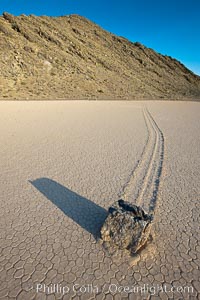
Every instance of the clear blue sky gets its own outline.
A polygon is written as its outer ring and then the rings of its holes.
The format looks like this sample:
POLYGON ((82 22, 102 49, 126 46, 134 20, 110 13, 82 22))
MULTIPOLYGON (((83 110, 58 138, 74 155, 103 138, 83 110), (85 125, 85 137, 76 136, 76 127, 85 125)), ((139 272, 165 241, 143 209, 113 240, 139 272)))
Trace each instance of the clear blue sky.
POLYGON ((46 15, 55 16, 73 14, 78 14, 86 17, 98 24, 108 31, 127 38, 132 41, 138 41, 147 46, 163 54, 169 55, 179 60, 196 73, 200 75, 200 0, 121 0, 53 0, 0 0, 0 14, 6 11, 15 15, 24 14, 46 15))

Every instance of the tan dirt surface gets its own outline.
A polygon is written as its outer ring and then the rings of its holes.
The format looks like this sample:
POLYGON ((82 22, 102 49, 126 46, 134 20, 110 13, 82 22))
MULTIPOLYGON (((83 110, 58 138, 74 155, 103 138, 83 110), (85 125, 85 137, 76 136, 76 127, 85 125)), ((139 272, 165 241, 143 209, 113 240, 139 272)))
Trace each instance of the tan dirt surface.
POLYGON ((42 102, 2 101, 0 105, 1 116, 0 123, 1 132, 0 137, 0 204, 0 299, 15 299, 20 300, 43 299, 199 299, 200 259, 199 197, 200 193, 199 176, 200 163, 199 159, 200 105, 194 102, 139 102, 47 101, 42 102), (127 253, 118 253, 111 255, 103 248, 99 239, 99 230, 107 214, 107 208, 120 197, 141 205, 154 214, 152 234, 153 239, 137 256, 130 258, 127 253), (134 287, 143 287, 143 291, 134 291, 134 287), (59 292, 65 287, 65 295, 59 292), (58 289, 51 293, 53 287, 58 289))
MULTIPOLYGON (((169 56, 160 54, 151 49, 144 46, 138 42, 133 43, 122 37, 117 36, 104 30, 94 23, 81 16, 73 15, 53 18, 45 16, 37 17, 33 15, 28 16, 24 15, 16 17, 5 12, 0 18, 0 99, 15 99, 19 100, 26 99, 30 100, 43 99, 101 99, 105 100, 128 99, 166 99, 170 100, 185 99, 200 99, 200 77, 191 72, 180 62, 169 56)), ((137 27, 132 29, 137 32, 137 27)))

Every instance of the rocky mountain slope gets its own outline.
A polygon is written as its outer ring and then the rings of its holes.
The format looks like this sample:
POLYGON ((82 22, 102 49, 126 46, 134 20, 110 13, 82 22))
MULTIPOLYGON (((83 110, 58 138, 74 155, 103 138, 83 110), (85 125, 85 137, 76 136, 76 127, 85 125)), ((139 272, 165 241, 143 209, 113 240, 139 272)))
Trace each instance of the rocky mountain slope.
POLYGON ((54 18, 45 16, 37 17, 33 15, 27 16, 23 15, 16 17, 5 12, 0 18, 0 99, 200 99, 200 77, 194 74, 178 61, 168 56, 161 55, 137 42, 133 43, 124 38, 116 36, 104 30, 92 22, 78 15, 63 16, 54 18))

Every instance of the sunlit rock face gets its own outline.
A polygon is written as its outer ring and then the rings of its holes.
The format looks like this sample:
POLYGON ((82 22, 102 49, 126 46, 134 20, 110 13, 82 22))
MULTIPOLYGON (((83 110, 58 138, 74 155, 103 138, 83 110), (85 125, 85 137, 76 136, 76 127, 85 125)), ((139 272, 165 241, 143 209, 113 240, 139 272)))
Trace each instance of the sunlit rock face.
POLYGON ((112 252, 118 249, 123 250, 129 250, 130 254, 134 254, 145 245, 149 238, 152 221, 152 216, 147 214, 142 208, 120 199, 112 205, 109 209, 109 214, 104 223, 101 229, 101 237, 106 247, 112 252))

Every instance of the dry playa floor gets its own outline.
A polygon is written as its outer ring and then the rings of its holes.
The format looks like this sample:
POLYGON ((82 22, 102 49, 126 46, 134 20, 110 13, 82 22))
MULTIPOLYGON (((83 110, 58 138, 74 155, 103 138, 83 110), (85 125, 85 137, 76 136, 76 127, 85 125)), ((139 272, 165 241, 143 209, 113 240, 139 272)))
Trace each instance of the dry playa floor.
POLYGON ((188 102, 90 102, 82 101, 67 102, 63 101, 51 102, 22 102, 0 102, 1 117, 0 122, 0 192, 0 299, 103 299, 200 299, 199 289, 200 275, 200 232, 199 228, 200 162, 199 158, 200 140, 200 107, 198 103, 188 102), (107 214, 108 207, 120 197, 135 202, 154 213, 152 235, 153 239, 141 253, 131 259, 126 253, 110 255, 102 246, 99 240, 99 230, 107 214))

